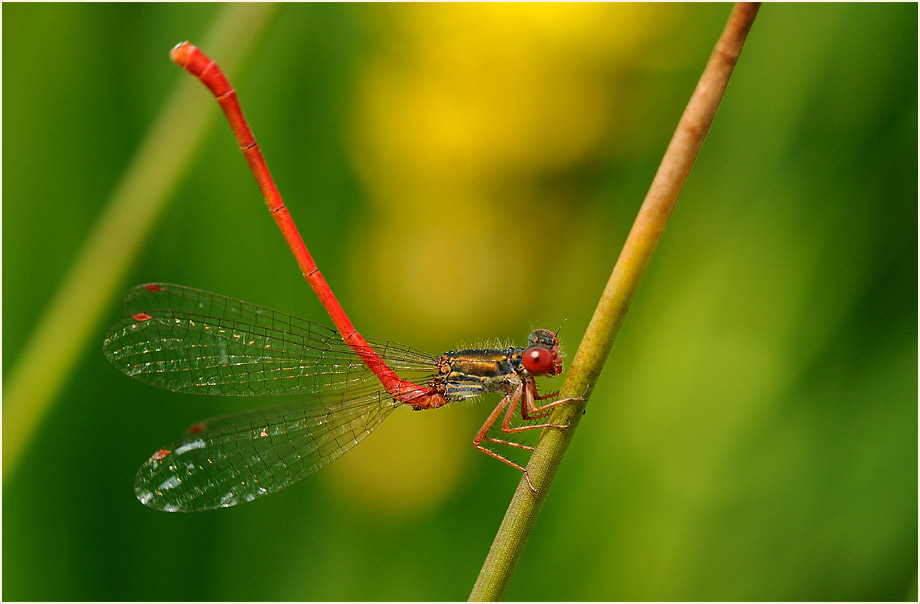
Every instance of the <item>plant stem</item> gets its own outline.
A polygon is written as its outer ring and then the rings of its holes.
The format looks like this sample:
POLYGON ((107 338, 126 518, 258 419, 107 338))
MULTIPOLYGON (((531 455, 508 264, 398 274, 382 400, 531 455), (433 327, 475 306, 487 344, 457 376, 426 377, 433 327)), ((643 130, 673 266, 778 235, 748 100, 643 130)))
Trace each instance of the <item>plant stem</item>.
MULTIPOLYGON (((759 3, 738 3, 734 8, 678 125, 622 250, 566 377, 560 396, 589 397, 604 365, 617 335, 711 124, 759 7, 759 3)), ((544 431, 528 465, 528 473, 538 493, 533 493, 523 478, 518 486, 470 596, 469 601, 494 601, 503 597, 543 503, 557 468, 585 410, 587 400, 558 406, 550 423, 568 425, 566 430, 550 429, 544 431)))
MULTIPOLYGON (((3 476, 7 477, 17 467, 19 459, 70 373, 78 356, 95 331, 105 307, 115 296, 121 281, 185 171, 213 118, 210 105, 201 99, 195 82, 183 79, 158 118, 116 187, 94 227, 29 339, 4 389, 4 425, 3 442, 3 476)), ((229 5, 222 11, 207 37, 210 44, 226 57, 225 63, 233 70, 251 50, 274 10, 272 5, 229 5)))

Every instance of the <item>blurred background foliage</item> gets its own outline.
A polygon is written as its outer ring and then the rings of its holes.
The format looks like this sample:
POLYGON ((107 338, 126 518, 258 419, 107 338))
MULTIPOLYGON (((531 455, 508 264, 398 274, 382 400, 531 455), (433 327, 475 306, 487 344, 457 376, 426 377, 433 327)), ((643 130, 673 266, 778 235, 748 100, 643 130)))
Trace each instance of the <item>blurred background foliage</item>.
MULTIPOLYGON (((722 107, 560 472, 507 596, 519 600, 894 600, 917 598, 917 8, 915 4, 795 5, 762 7, 722 107)), ((231 77, 293 215, 331 285, 361 331, 435 352, 494 338, 522 341, 532 326, 558 327, 571 357, 673 129, 730 10, 730 5, 616 5, 285 5, 277 11, 257 49, 231 77)), ((205 400, 147 388, 114 371, 100 354, 104 329, 120 315, 113 298, 16 468, 3 468, 3 597, 19 600, 465 600, 520 476, 469 446, 491 402, 421 414, 396 413, 353 453, 303 482, 256 503, 205 514, 171 515, 147 511, 132 495, 132 475, 149 454, 196 420, 262 401, 205 400)), ((199 42, 223 5, 3 4, 3 374, 5 385, 28 338, 160 108, 183 74, 166 56, 184 38, 199 42)), ((215 119, 205 144, 119 289, 154 279, 187 284, 326 322, 268 216, 226 126, 215 119)))

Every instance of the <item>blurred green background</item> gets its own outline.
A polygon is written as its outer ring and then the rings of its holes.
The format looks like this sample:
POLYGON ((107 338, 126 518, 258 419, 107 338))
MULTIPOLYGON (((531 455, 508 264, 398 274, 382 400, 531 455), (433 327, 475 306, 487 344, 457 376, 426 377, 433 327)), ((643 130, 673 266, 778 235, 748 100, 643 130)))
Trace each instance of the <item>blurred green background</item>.
MULTIPOLYGON (((517 600, 896 600, 917 598, 917 5, 765 5, 757 19, 721 109, 543 510, 507 596, 517 600)), ((730 11, 730 5, 627 5, 540 6, 290 5, 279 8, 232 78, 285 199, 328 280, 361 331, 435 352, 492 338, 523 340, 531 327, 565 325, 561 335, 571 359, 669 137, 730 11)), ((190 515, 154 513, 134 500, 132 477, 145 458, 196 420, 265 401, 213 400, 172 394, 138 384, 111 368, 100 353, 105 328, 120 317, 118 296, 110 296, 103 318, 71 316, 91 332, 57 397, 14 466, 3 459, 3 598, 9 600, 455 600, 467 597, 520 475, 472 449, 470 440, 494 401, 418 414, 397 412, 367 441, 329 468, 273 496, 236 508, 190 515)), ((3 4, 3 373, 5 394, 24 347, 159 111, 186 75, 168 61, 167 50, 183 39, 202 42, 224 5, 3 4)), ((212 104, 208 135, 116 290, 156 279, 194 286, 327 322, 268 215, 229 132, 212 104)), ((3 439, 19 432, 4 403, 3 439)))

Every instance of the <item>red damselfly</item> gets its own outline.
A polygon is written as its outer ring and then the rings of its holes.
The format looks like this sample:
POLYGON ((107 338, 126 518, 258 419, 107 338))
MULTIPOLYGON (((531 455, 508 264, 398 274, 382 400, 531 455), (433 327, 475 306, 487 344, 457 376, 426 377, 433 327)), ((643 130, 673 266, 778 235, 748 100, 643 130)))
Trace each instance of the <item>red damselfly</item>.
POLYGON ((176 285, 150 284, 136 287, 125 296, 125 318, 108 331, 103 351, 113 365, 133 378, 177 392, 223 395, 301 395, 300 400, 259 410, 226 416, 192 425, 185 438, 154 453, 137 473, 134 490, 143 504, 165 511, 189 511, 231 506, 279 490, 331 462, 363 439, 395 408, 406 405, 418 411, 493 392, 504 395, 473 440, 477 449, 523 472, 531 490, 535 490, 525 468, 484 446, 484 442, 534 450, 527 445, 487 436, 488 429, 502 416, 501 429, 507 433, 564 425, 544 423, 510 427, 517 406, 525 421, 545 419, 552 408, 574 399, 558 399, 539 406, 536 402, 556 395, 539 396, 534 378, 563 372, 556 334, 541 328, 531 333, 526 347, 462 350, 434 356, 392 342, 363 338, 353 326, 315 264, 275 186, 257 144, 243 116, 235 91, 214 62, 187 42, 175 46, 170 57, 206 85, 218 99, 270 209, 303 273, 337 328, 333 330, 299 318, 226 297, 176 285))

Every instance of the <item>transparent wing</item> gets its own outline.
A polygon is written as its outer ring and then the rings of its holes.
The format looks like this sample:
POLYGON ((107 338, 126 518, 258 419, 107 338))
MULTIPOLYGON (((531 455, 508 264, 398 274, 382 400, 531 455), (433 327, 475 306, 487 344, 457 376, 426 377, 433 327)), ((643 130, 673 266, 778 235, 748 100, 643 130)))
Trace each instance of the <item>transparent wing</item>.
POLYGON ((299 480, 336 459, 369 435, 400 403, 395 402, 380 388, 356 396, 351 392, 334 396, 326 395, 320 404, 290 403, 215 419, 192 426, 186 438, 156 452, 143 464, 135 478, 135 493, 142 503, 152 508, 165 511, 196 511, 233 506, 279 490, 299 480))
MULTIPOLYGON (((177 285, 148 284, 133 288, 125 297, 126 318, 108 330, 104 343, 104 355, 120 371, 143 382, 177 392, 224 395, 304 394, 350 388, 376 379, 350 346, 343 343, 337 331, 290 315, 219 295, 177 285)), ((404 379, 424 381, 434 370, 435 357, 407 347, 380 340, 368 339, 369 346, 404 379)))

